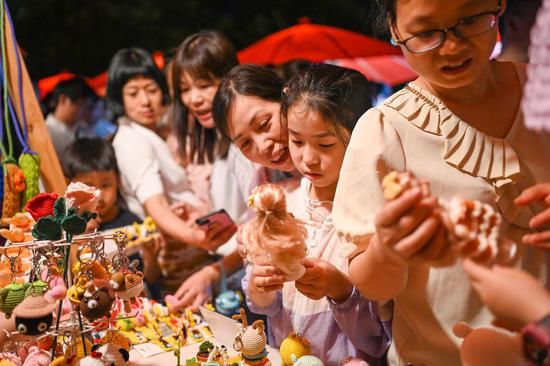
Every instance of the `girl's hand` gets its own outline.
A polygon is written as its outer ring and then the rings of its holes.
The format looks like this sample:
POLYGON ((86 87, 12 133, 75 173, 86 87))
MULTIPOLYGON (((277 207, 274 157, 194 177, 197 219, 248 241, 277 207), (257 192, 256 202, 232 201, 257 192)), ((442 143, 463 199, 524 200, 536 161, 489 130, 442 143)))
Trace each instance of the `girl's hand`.
POLYGON ((207 228, 206 230, 196 225, 192 225, 190 234, 190 238, 188 244, 196 246, 204 249, 208 251, 215 251, 219 247, 230 239, 237 230, 237 226, 233 224, 231 226, 224 228, 217 224, 214 224, 207 228))
POLYGON ((208 301, 210 297, 210 288, 219 278, 219 272, 211 266, 207 266, 188 277, 180 286, 170 301, 170 309, 172 312, 185 308, 189 308, 190 310, 195 312, 199 310, 199 306, 202 305, 208 301))
POLYGON ((326 296, 330 297, 339 303, 344 302, 351 294, 353 290, 353 286, 347 276, 330 263, 321 259, 307 258, 302 262, 306 268, 305 274, 299 279, 295 281, 295 286, 297 290, 305 296, 314 300, 318 300, 326 296))
POLYGON ((446 253, 445 231, 438 213, 439 206, 436 198, 432 196, 424 197, 420 188, 413 188, 406 191, 396 199, 386 202, 375 218, 376 238, 374 242, 381 246, 388 255, 407 261, 414 261, 427 262, 437 260, 446 253))
MULTIPOLYGON (((529 224, 532 229, 540 229, 544 226, 550 224, 550 183, 542 183, 533 186, 525 190, 515 199, 514 203, 519 206, 525 206, 537 202, 543 202, 547 208, 535 216, 530 220, 529 224)), ((523 242, 528 245, 539 247, 546 249, 550 249, 550 229, 535 233, 523 235, 523 242)))
POLYGON ((268 263, 263 263, 257 262, 253 266, 250 282, 259 292, 273 292, 279 290, 283 288, 284 280, 284 273, 274 266, 268 263))
POLYGON ((471 281, 472 285, 486 305, 496 317, 498 324, 512 330, 518 330, 527 323, 538 320, 550 313, 550 296, 545 288, 526 272, 514 268, 498 266, 488 268, 469 259, 464 259, 463 266, 471 281))

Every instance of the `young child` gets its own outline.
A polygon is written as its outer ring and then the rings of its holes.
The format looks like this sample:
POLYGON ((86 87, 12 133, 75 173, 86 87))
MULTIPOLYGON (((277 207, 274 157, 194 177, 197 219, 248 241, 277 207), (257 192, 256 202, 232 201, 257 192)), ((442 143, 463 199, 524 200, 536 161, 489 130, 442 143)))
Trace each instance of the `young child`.
MULTIPOLYGON (((76 140, 64 150, 63 166, 64 174, 69 182, 80 182, 101 189, 101 196, 97 208, 97 215, 96 224, 99 231, 119 228, 142 221, 139 217, 124 207, 119 196, 119 179, 117 163, 113 148, 110 142, 97 138, 84 138, 76 140)), ((143 244, 142 255, 129 256, 130 260, 139 258, 140 268, 144 273, 152 297, 159 298, 157 285, 155 285, 160 273, 157 265, 156 254, 158 250, 156 241, 143 244)))
POLYGON ((334 223, 340 239, 365 250, 350 260, 350 279, 364 296, 377 300, 394 299, 395 308, 392 333, 394 340, 388 354, 389 365, 461 365, 459 350, 462 340, 453 335, 453 326, 459 321, 465 321, 475 328, 489 325, 493 318, 471 285, 460 263, 444 267, 433 266, 434 260, 440 259, 448 244, 439 213, 438 199, 448 200, 456 195, 488 204, 502 214, 501 234, 519 245, 523 258, 518 265, 548 284, 548 255, 538 248, 520 246, 522 236, 529 232, 529 222, 537 210, 537 206, 517 207, 513 202, 519 193, 536 182, 548 181, 550 177, 547 160, 550 149, 548 136, 526 130, 519 106, 525 74, 525 65, 490 60, 497 38, 497 22, 506 7, 506 0, 458 0, 450 2, 423 0, 400 1, 389 0, 377 2, 385 7, 383 13, 394 40, 401 48, 409 64, 419 75, 418 79, 390 97, 381 105, 368 111, 357 124, 347 149, 334 202, 334 223), (393 201, 385 201, 380 182, 390 171, 408 171, 431 184, 431 195, 425 196, 421 189, 410 189, 393 201))
MULTIPOLYGON (((349 280, 347 261, 340 253, 332 223, 331 210, 341 164, 350 134, 357 120, 371 105, 368 81, 358 72, 328 65, 317 65, 308 69, 291 79, 285 89, 281 109, 289 135, 289 152, 296 168, 303 176, 301 186, 287 195, 288 210, 308 225, 307 257, 303 262, 306 268, 305 274, 294 282, 285 282, 282 273, 270 263, 257 261, 248 271, 242 286, 246 290, 248 303, 252 311, 268 315, 272 345, 279 346, 282 340, 292 331, 301 333, 311 342, 313 354, 319 357, 326 365, 335 365, 349 356, 367 359, 371 365, 377 364, 378 358, 383 356, 390 343, 389 325, 391 316, 383 317, 378 314, 377 304, 362 298, 349 280)), ((274 215, 278 213, 268 210, 263 214, 274 215)))

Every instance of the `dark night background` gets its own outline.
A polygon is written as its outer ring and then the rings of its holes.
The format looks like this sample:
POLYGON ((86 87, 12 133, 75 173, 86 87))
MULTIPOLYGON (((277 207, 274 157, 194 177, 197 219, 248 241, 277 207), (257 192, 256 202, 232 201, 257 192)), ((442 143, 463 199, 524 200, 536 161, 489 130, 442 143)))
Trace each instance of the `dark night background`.
POLYGON ((309 17, 313 23, 337 26, 370 35, 373 31, 371 11, 373 0, 202 0, 18 0, 7 0, 8 6, 12 16, 19 44, 26 54, 26 63, 32 79, 36 80, 63 71, 68 71, 86 76, 94 76, 106 70, 111 57, 118 49, 138 45, 151 51, 158 50, 168 52, 174 48, 188 35, 202 29, 217 29, 223 32, 241 49, 267 35, 281 29, 296 24, 299 17, 309 17))

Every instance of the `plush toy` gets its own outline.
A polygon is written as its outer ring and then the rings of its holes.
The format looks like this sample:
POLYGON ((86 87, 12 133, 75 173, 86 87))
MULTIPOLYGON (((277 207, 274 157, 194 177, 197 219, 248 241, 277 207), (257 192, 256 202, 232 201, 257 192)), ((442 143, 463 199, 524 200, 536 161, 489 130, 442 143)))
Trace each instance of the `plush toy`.
POLYGON ((104 366, 106 365, 102 359, 103 355, 99 352, 92 352, 91 354, 81 359, 80 360, 78 364, 80 366, 104 366))
POLYGON ((25 178, 21 170, 16 164, 8 163, 4 165, 5 172, 4 179, 4 196, 2 214, 2 218, 5 219, 13 217, 21 208, 21 192, 23 192, 25 188, 25 178))
POLYGON ((263 365, 270 366, 271 364, 267 357, 267 352, 265 348, 267 343, 263 320, 257 320, 249 327, 247 319, 244 309, 240 308, 240 315, 234 315, 233 318, 242 322, 240 331, 234 341, 233 345, 234 349, 242 354, 243 362, 247 365, 263 365))
POLYGON ((51 362, 49 366, 75 366, 79 365, 79 360, 74 356, 68 356, 62 355, 57 357, 51 362))
POLYGON ((45 282, 41 280, 37 280, 33 282, 31 282, 25 293, 25 297, 32 296, 38 296, 44 294, 48 288, 48 283, 45 282))
POLYGON ((90 285, 84 294, 80 302, 79 307, 82 314, 85 317, 90 321, 94 321, 105 316, 109 316, 111 308, 115 299, 114 295, 110 293, 109 289, 104 287, 96 288, 90 285))
POLYGON ((64 299, 67 293, 67 289, 65 283, 63 279, 60 275, 52 275, 48 284, 48 290, 44 294, 45 299, 50 302, 54 302, 55 301, 64 299))
POLYGON ((0 366, 21 366, 22 363, 19 357, 18 357, 14 354, 6 352, 2 353, 0 353, 0 366))
POLYGON ((295 366, 324 366, 324 363, 318 358, 314 356, 310 355, 305 355, 297 359, 294 355, 292 358, 294 363, 292 364, 295 366))
POLYGON ((14 308, 22 302, 25 297, 26 290, 30 285, 29 283, 19 284, 11 283, 0 290, 0 311, 4 313, 8 319, 11 317, 14 308))
POLYGON ((28 296, 14 309, 13 313, 15 316, 16 329, 22 334, 29 335, 37 335, 46 332, 53 322, 53 311, 57 303, 48 303, 43 296, 28 296))
POLYGON ((50 365, 51 358, 51 354, 49 352, 42 350, 36 346, 32 346, 29 350, 29 352, 22 366, 46 366, 50 365))
POLYGON ((98 352, 102 355, 101 359, 104 365, 113 366, 123 366, 127 364, 129 360, 129 352, 125 349, 111 343, 108 343, 103 345, 97 345, 92 348, 92 352, 98 352))
POLYGON ((305 242, 307 235, 307 231, 302 221, 297 219, 287 212, 285 193, 280 186, 273 184, 265 184, 255 188, 249 200, 249 204, 256 212, 256 217, 242 227, 242 239, 246 248, 248 260, 254 263, 261 261, 269 261, 283 272, 287 281, 292 281, 301 277, 305 272, 305 268, 300 261, 305 258, 307 248, 305 242))
MULTIPOLYGON (((490 263, 509 264, 514 260, 517 252, 515 244, 500 236, 499 230, 502 219, 501 215, 490 205, 476 200, 468 200, 457 196, 448 201, 439 200, 439 213, 447 232, 447 239, 450 244, 435 265, 443 266, 453 264, 457 257, 467 257, 479 262, 490 264, 490 263)), ((426 197, 430 195, 430 187, 428 182, 417 179, 411 172, 398 173, 394 171, 385 176, 382 181, 382 186, 385 200, 391 200, 396 199, 405 191, 412 188, 420 188, 423 196, 426 197)))
POLYGON ((349 357, 340 362, 338 366, 369 366, 367 362, 361 359, 349 357))
POLYGON ((464 339, 460 349, 460 353, 461 361, 464 366, 510 366, 525 365, 522 350, 521 336, 510 332, 501 328, 495 328, 483 327, 474 329, 464 322, 459 322, 453 327, 453 331, 456 336, 464 339))
POLYGON ((3 219, 2 222, 9 225, 9 229, 0 229, 0 235, 8 240, 13 243, 32 241, 33 239, 31 232, 35 222, 31 215, 27 213, 17 213, 12 217, 7 219, 3 219))
POLYGON ((131 343, 130 339, 119 332, 115 330, 110 329, 106 331, 104 336, 100 339, 99 344, 102 345, 110 343, 116 345, 121 348, 123 348, 128 351, 129 351, 131 347, 131 343))
POLYGON ((143 274, 140 272, 132 273, 134 272, 124 273, 120 271, 115 273, 111 276, 111 280, 112 286, 116 291, 117 296, 124 301, 124 311, 128 314, 131 310, 130 302, 135 302, 135 299, 142 293, 144 289, 143 274))
POLYGON ((281 343, 280 348, 280 353, 283 366, 292 366, 294 362, 292 359, 292 356, 299 358, 305 355, 311 355, 311 349, 309 341, 300 334, 299 333, 291 332, 288 337, 284 339, 281 343))

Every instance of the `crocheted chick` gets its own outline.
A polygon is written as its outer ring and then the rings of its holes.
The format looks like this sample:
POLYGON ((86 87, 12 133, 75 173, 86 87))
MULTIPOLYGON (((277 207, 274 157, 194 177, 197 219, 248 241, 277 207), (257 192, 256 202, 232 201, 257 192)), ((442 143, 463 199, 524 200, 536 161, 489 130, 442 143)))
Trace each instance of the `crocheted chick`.
POLYGON ((37 335, 46 332, 53 322, 53 311, 56 305, 55 303, 50 303, 45 300, 43 296, 28 296, 14 309, 13 313, 15 317, 16 328, 19 333, 27 335, 37 335))
POLYGON ((280 353, 283 366, 292 366, 294 362, 291 357, 293 354, 296 358, 300 358, 302 356, 311 354, 311 349, 309 341, 300 334, 294 333, 296 332, 291 332, 288 337, 283 340, 280 346, 280 353))

